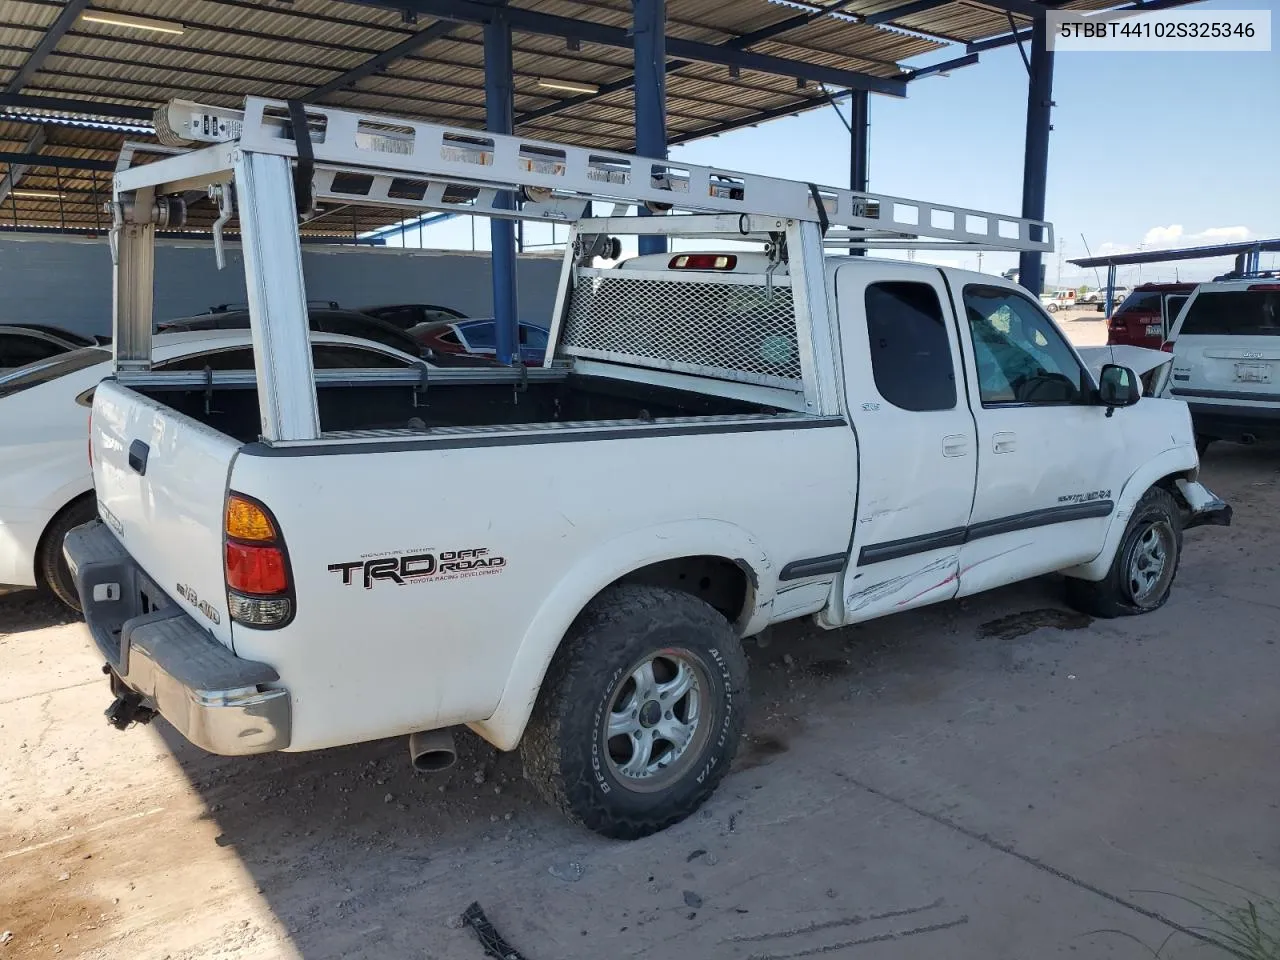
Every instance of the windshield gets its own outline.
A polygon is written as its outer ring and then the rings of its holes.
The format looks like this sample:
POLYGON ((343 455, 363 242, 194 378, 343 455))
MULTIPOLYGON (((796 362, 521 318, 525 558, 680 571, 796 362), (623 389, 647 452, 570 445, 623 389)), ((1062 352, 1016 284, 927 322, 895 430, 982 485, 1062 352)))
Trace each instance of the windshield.
POLYGON ((1249 335, 1280 336, 1280 291, 1239 291, 1202 292, 1189 306, 1181 331, 1181 335, 1249 335))
POLYGON ((95 347, 88 347, 60 354, 55 357, 23 366, 0 374, 0 397, 8 396, 111 359, 111 352, 95 347))

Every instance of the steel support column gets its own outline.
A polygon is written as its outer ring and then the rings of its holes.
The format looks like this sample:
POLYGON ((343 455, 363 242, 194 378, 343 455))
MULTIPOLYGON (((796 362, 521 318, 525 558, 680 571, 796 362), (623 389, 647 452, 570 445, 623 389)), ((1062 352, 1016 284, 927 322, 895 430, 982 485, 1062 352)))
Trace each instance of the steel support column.
MULTIPOLYGON (((1032 28, 1024 155, 1022 209, 1021 214, 1024 218, 1044 220, 1045 207, 1052 100, 1053 52, 1047 49, 1047 26, 1044 17, 1037 17, 1032 28)), ((1032 293, 1038 296, 1042 289, 1042 255, 1038 252, 1022 252, 1019 259, 1019 282, 1032 293)), ((1033 239, 1041 239, 1037 230, 1032 229, 1033 239)))
MULTIPOLYGON (((869 142, 869 95, 867 91, 852 90, 850 94, 850 184, 851 190, 865 192, 868 188, 869 142)), ((849 255, 866 255, 865 249, 851 249, 849 255)))
MULTIPOLYGON (((496 358, 499 363, 510 364, 516 356, 518 340, 515 225, 510 219, 491 218, 492 281, 494 306, 496 358)), ((489 132, 510 135, 513 131, 514 105, 512 39, 511 24, 504 6, 495 10, 491 20, 484 25, 484 54, 486 109, 486 127, 489 132)), ((504 209, 515 209, 514 199, 509 191, 501 191, 495 205, 504 209)))
POLYGON ((1117 269, 1115 264, 1108 265, 1107 282, 1104 305, 1104 316, 1110 318, 1115 305, 1115 300, 1114 296, 1116 283, 1116 277, 1117 269))
MULTIPOLYGON (((665 0, 633 0, 633 31, 634 41, 636 154, 661 160, 667 160, 665 88, 666 67, 665 0)), ((666 238, 659 236, 642 236, 638 238, 639 254, 664 253, 667 248, 666 238)))

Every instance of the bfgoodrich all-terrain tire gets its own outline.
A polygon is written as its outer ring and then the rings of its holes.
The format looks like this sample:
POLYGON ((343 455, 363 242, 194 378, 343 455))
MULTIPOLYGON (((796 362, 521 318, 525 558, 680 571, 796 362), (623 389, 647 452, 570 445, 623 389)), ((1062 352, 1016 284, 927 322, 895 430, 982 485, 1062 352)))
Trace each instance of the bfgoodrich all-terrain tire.
POLYGON ((1069 578, 1067 582, 1067 600, 1073 607, 1097 617, 1108 618, 1146 613, 1157 609, 1166 602, 1179 565, 1182 542, 1182 532, 1178 507, 1171 493, 1161 487, 1152 487, 1143 496, 1135 507, 1108 573, 1102 580, 1095 582, 1069 578))
POLYGON ((50 522, 43 535, 37 553, 36 561, 39 583, 73 611, 80 612, 81 606, 77 590, 62 551, 64 537, 71 529, 91 521, 97 516, 96 499, 91 493, 69 503, 50 522))
POLYGON ((576 821, 610 838, 635 839, 661 830, 689 816, 711 795, 734 759, 746 710, 747 664, 737 636, 723 616, 700 599, 672 589, 625 584, 605 591, 579 616, 552 662, 521 745, 525 769, 541 794, 576 821))

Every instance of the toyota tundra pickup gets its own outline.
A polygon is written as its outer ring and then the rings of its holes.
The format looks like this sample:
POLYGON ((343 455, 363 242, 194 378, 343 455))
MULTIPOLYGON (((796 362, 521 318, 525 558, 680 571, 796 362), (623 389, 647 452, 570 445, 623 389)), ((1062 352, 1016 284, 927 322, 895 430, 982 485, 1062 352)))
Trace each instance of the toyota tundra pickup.
POLYGON ((707 168, 670 169, 647 159, 315 107, 249 100, 234 139, 119 170, 115 187, 116 373, 94 393, 90 448, 101 519, 68 534, 64 549, 115 697, 108 717, 121 728, 159 714, 197 745, 220 754, 313 750, 406 734, 417 766, 435 770, 453 759, 451 729, 464 725, 502 750, 522 749, 529 778, 573 819, 610 837, 637 838, 681 820, 708 798, 734 759, 749 698, 742 640, 795 617, 833 629, 1055 572, 1065 574, 1069 600, 1099 617, 1147 613, 1168 599, 1188 526, 1229 522, 1230 509, 1203 488, 1186 404, 1144 394, 1133 368, 1099 362, 1096 377, 1034 297, 1009 281, 950 268, 824 252, 826 245, 919 236, 1013 250, 1050 249, 1050 224, 707 168), (523 190, 522 216, 572 222, 544 367, 405 371, 312 369, 298 247, 299 222, 316 201, 385 203, 400 176, 421 207, 512 216, 500 195, 523 190), (241 221, 255 369, 170 372, 150 370, 150 267, 155 224, 181 216, 180 198, 207 186, 241 221), (723 237, 724 251, 649 253, 604 269, 622 235, 723 237), (592 197, 663 215, 588 217, 592 197))

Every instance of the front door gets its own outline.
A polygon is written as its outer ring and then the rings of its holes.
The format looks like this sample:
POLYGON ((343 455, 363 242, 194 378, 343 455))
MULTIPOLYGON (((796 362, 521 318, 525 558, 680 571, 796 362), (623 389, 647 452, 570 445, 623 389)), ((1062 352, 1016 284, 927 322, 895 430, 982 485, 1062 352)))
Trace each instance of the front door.
POLYGON ((842 622, 850 623, 952 597, 957 589, 958 558, 973 499, 977 457, 975 423, 969 408, 956 326, 941 273, 852 260, 836 273, 847 400, 857 437, 859 469, 858 500, 851 555, 842 584, 842 622))
POLYGON ((965 318, 965 345, 975 360, 968 374, 978 434, 977 487, 961 561, 959 594, 966 595, 1090 560, 1101 551, 1114 505, 1128 475, 1122 426, 1093 401, 1094 385, 1089 373, 1054 322, 1029 296, 1003 286, 969 283, 954 290, 957 308, 965 318))

